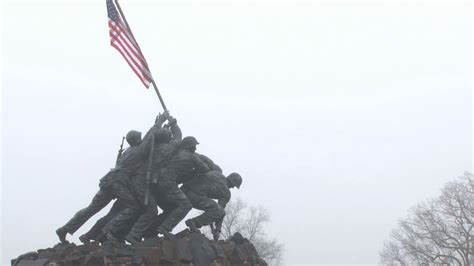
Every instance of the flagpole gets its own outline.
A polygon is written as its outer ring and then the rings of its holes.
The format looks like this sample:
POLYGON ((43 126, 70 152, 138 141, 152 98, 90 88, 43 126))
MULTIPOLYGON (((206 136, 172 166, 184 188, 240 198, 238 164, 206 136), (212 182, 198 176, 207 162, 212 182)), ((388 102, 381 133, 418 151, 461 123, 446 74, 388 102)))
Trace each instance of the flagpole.
POLYGON ((157 86, 153 78, 152 79, 152 84, 156 93, 163 108, 166 113, 168 110, 165 104, 159 91, 158 90, 157 86))
MULTIPOLYGON (((138 46, 138 44, 136 41, 132 31, 129 25, 121 8, 118 2, 118 0, 114 0, 114 1, 127 28, 135 42, 138 46)), ((152 78, 152 84, 155 91, 163 108, 166 113, 168 110, 161 95, 155 82, 153 76, 152 78)), ((140 48, 139 47, 138 51, 143 58, 145 58, 142 53, 140 48)))

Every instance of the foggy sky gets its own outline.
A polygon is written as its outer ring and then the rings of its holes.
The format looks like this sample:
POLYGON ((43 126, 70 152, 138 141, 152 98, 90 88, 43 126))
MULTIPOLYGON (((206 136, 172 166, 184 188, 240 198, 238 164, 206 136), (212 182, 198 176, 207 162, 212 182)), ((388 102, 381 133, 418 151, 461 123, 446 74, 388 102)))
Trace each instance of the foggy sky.
MULTIPOLYGON (((199 140, 198 152, 208 155, 227 172, 240 172, 244 180, 241 189, 232 191, 232 195, 254 205, 262 205, 270 210, 272 221, 266 229, 269 235, 286 245, 286 264, 369 264, 378 262, 378 253, 391 230, 413 205, 438 194, 444 183, 472 169, 472 123, 471 4, 347 3, 202 3, 123 1, 122 5, 172 115, 176 116, 185 136, 192 135, 199 140)), ((11 3, 4 5, 2 21, 2 238, 2 264, 22 253, 57 244, 55 230, 89 203, 98 188, 98 181, 113 165, 121 138, 130 129, 147 131, 161 108, 153 90, 146 90, 122 58, 109 44, 105 1, 63 3, 37 1, 33 3, 11 3)), ((73 241, 90 227, 100 213, 76 233, 73 241)))

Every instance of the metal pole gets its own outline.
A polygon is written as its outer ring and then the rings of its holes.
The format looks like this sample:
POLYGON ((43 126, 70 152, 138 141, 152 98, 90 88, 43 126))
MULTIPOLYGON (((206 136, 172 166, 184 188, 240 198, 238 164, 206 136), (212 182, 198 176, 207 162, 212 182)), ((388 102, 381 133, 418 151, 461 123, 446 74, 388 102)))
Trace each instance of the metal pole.
MULTIPOLYGON (((139 48, 138 51, 143 58, 145 58, 142 53, 137 41, 136 40, 130 27, 120 6, 118 2, 118 0, 115 0, 115 3, 124 22, 127 28, 130 33, 131 37, 133 38, 135 43, 138 47, 139 48)), ((152 84, 155 91, 163 108, 165 112, 168 111, 168 110, 161 95, 155 82, 153 76, 152 78, 152 84)), ((149 68, 147 63, 145 62, 146 63, 148 68, 149 68)))
POLYGON ((156 93, 163 108, 166 113, 168 110, 164 102, 155 82, 153 78, 152 80, 152 84, 156 93))

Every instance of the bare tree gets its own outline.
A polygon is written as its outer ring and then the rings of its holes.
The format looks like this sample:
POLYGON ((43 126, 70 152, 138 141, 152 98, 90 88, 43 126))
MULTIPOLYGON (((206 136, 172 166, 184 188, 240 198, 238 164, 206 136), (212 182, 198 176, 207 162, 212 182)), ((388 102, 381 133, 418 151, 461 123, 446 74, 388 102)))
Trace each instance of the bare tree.
MULTIPOLYGON (((282 265, 283 261, 284 245, 275 239, 269 238, 265 232, 264 227, 266 223, 270 222, 270 214, 268 210, 262 206, 248 206, 248 204, 239 199, 232 199, 227 205, 225 209, 226 213, 222 226, 222 237, 228 239, 237 232, 241 233, 246 238, 253 244, 262 258, 270 265, 282 265)), ((205 234, 210 234, 210 232, 206 230, 205 234)))
POLYGON ((233 198, 226 206, 225 210, 226 212, 222 226, 222 236, 226 239, 230 238, 235 232, 243 231, 245 214, 245 209, 247 208, 247 204, 240 199, 234 200, 233 198))
POLYGON ((393 232, 380 253, 380 259, 382 264, 391 265, 420 264, 429 265, 433 264, 470 265, 474 262, 473 257, 472 242, 474 231, 474 178, 472 174, 466 172, 462 177, 445 185, 440 196, 436 199, 424 202, 411 209, 407 218, 401 220, 398 227, 393 232))
POLYGON ((284 244, 280 243, 275 239, 269 239, 266 237, 259 237, 252 242, 256 248, 260 256, 270 265, 283 265, 284 257, 283 258, 284 250, 284 244))
MULTIPOLYGON (((382 264, 391 266, 394 265, 405 265, 407 264, 403 250, 401 246, 397 243, 394 241, 386 241, 382 250, 380 253, 381 261, 382 264)), ((395 234, 395 232, 392 233, 395 234)))

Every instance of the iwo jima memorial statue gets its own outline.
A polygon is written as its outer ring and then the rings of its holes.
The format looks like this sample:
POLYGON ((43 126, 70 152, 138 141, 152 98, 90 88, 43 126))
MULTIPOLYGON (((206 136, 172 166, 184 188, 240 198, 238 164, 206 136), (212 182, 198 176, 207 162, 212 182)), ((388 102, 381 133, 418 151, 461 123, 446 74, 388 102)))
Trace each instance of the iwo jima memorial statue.
POLYGON ((56 230, 60 243, 53 247, 26 253, 12 260, 12 265, 18 266, 116 265, 266 265, 250 242, 238 233, 226 240, 219 240, 220 232, 225 214, 225 208, 231 197, 231 188, 240 188, 243 179, 237 172, 224 176, 222 169, 209 158, 195 151, 199 141, 193 136, 183 137, 176 118, 170 115, 151 75, 145 59, 117 1, 107 0, 107 9, 112 47, 117 49, 147 88, 152 84, 165 112, 158 115, 153 125, 143 137, 140 131, 130 130, 122 140, 115 167, 99 180, 99 189, 88 206, 80 210, 68 221, 56 230), (73 234, 93 216, 113 201, 113 205, 108 213, 97 221, 89 231, 79 237, 82 245, 67 242, 67 234, 73 234), (192 208, 203 211, 201 215, 184 221, 188 228, 173 235, 173 230, 185 217, 192 208), (209 225, 213 236, 211 241, 199 229, 209 225), (123 139, 130 145, 123 151, 123 139))

